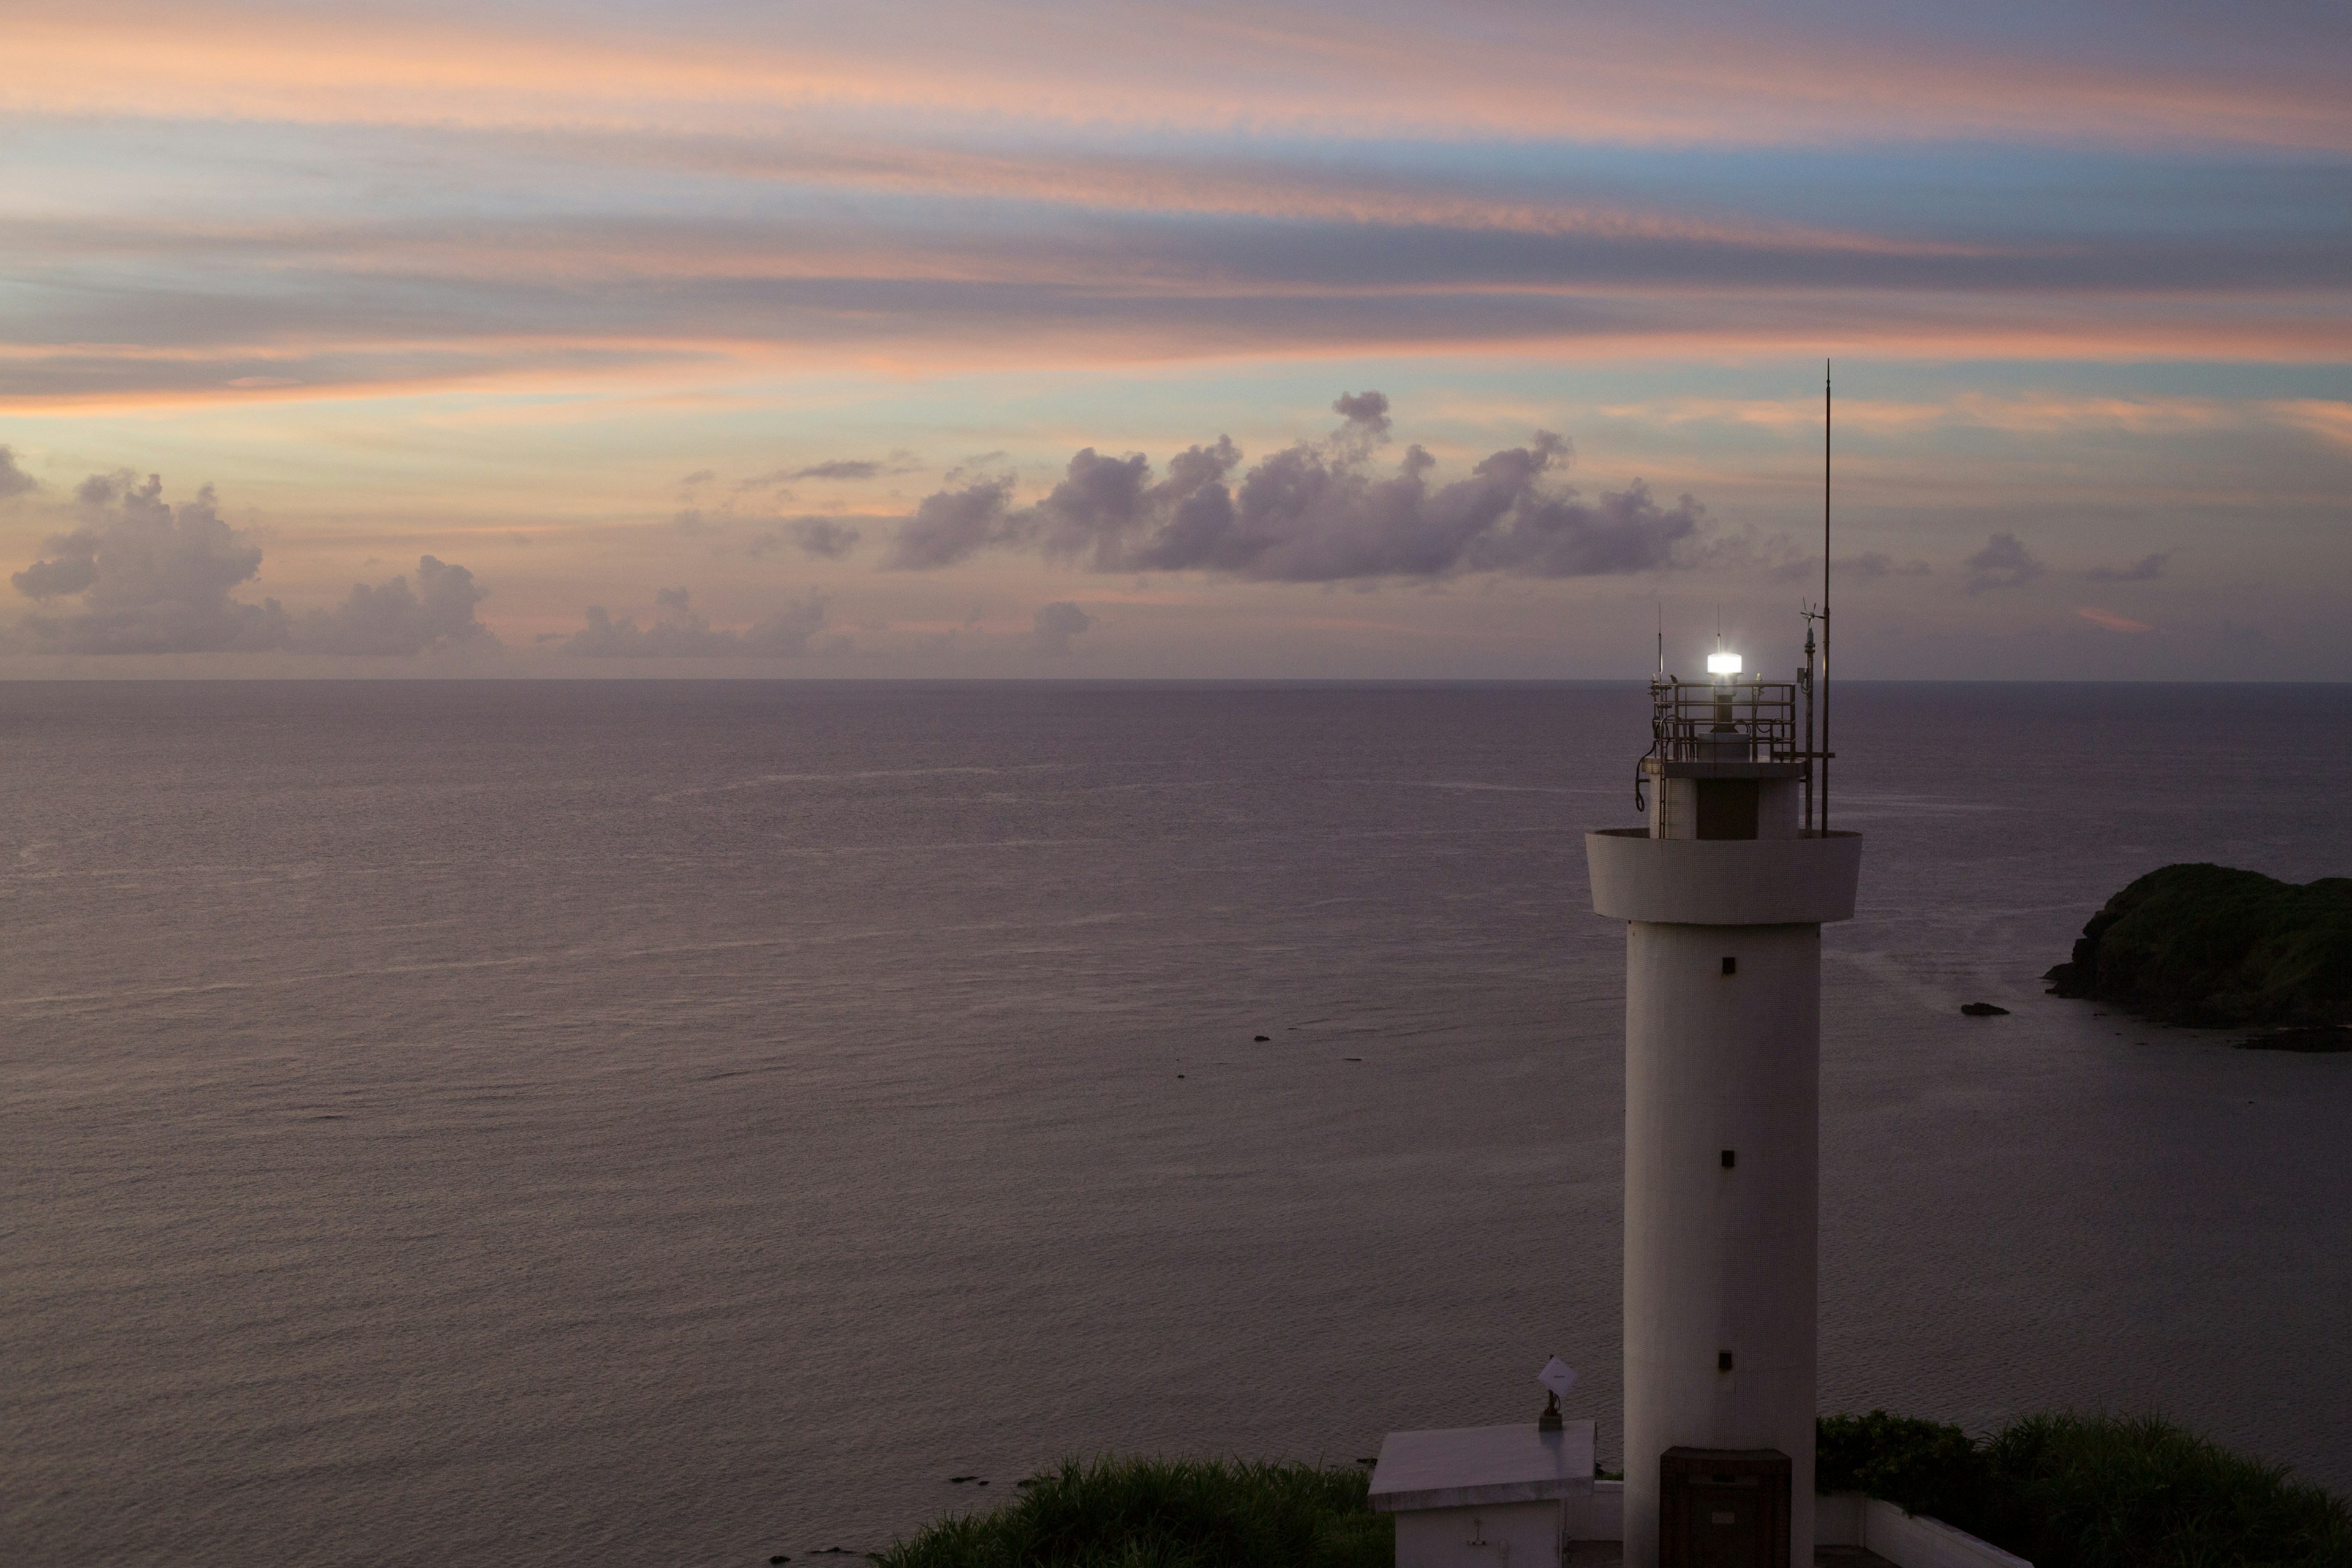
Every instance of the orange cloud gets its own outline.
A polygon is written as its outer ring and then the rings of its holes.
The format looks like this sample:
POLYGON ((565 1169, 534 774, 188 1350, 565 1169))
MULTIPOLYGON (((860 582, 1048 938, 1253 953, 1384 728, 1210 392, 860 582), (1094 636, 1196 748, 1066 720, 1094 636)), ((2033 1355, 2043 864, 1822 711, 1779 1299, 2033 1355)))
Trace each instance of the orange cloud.
MULTIPOLYGON (((1226 293, 1206 287, 1135 290, 1123 298, 1079 289, 1091 313, 1059 314, 1062 290, 1048 290, 1024 310, 943 298, 888 314, 814 308, 770 335, 719 333, 706 321, 650 320, 616 332, 584 325, 527 338, 506 332, 399 341, 326 336, 183 347, 0 344, 0 412, 35 416, 245 403, 421 395, 463 388, 506 393, 734 400, 728 389, 775 375, 848 371, 919 378, 985 370, 1053 371, 1216 362, 1266 364, 1360 354, 1605 363, 1829 353, 1927 359, 2206 360, 2331 363, 2352 359, 2352 321, 2282 314, 2252 321, 2174 302, 2169 313, 2026 307, 2012 300, 1915 301, 1724 290, 1701 296, 1599 290, 1495 291, 1452 289, 1226 293), (1481 300, 1520 294, 1526 308, 1503 310, 1481 300)), ((2102 410, 2094 398, 2064 412, 2071 427, 2178 428, 2214 423, 2208 411, 2127 405, 2102 410)), ((2021 412, 1995 405, 1877 416, 1859 404, 1850 417, 1868 423, 1978 423, 2023 433, 2037 428, 2021 412)), ((2315 416, 2294 423, 2334 435, 2315 416)))
POLYGON ((2150 625, 2104 609, 2084 606, 2077 608, 2076 613, 2080 617, 2104 628, 2121 633, 2133 634, 2145 633, 2154 629, 2150 625))
POLYGON ((2273 51, 2110 49, 2072 59, 2031 37, 2011 46, 1851 28, 1833 35, 1750 20, 1737 28, 1695 28, 1676 18, 1496 9, 1469 27, 1451 10, 1426 25, 1286 13, 1278 6, 1171 8, 1106 0, 1060 12, 939 3, 911 29, 885 12, 793 13, 793 32, 700 37, 678 16, 648 32, 568 19, 559 27, 383 16, 335 16, 247 4, 145 0, 70 5, 19 0, 0 29, 11 72, 5 102, 15 113, 226 117, 375 123, 779 129, 810 109, 881 110, 1101 126, 1465 134, 1667 143, 1828 141, 1861 136, 2011 135, 2163 144, 2216 141, 2340 150, 2352 146, 2352 111, 2324 59, 2273 51))

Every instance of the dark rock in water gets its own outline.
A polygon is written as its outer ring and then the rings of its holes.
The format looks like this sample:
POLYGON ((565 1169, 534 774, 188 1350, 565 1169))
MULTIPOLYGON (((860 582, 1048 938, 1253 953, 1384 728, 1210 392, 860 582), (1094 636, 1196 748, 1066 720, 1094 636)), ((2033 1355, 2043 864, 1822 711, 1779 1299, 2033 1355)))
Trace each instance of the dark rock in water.
POLYGON ((1261 1034, 1254 1037, 1255 1043, 1269 1043, 1271 1037, 1261 1034))
POLYGON ((2309 1026, 2274 1030, 2253 1036, 2237 1044, 2237 1049, 2276 1050, 2302 1053, 2352 1053, 2352 1026, 2309 1026))
POLYGON ((2331 878, 2296 886, 2246 870, 2201 863, 2171 865, 2142 877, 2118 893, 2086 924, 2069 961, 2047 972, 2051 994, 2113 1002, 2154 1019, 2196 1026, 2327 1025, 2352 1022, 2352 879, 2331 878))
POLYGON ((1963 1015, 1970 1016, 2009 1016, 2010 1010, 1989 1003, 1979 1002, 1963 1005, 1959 1010, 1963 1015))
POLYGON ((977 1479, 977 1476, 970 1475, 949 1477, 950 1484, 963 1484, 977 1479))
POLYGON ((791 1560, 788 1555, 772 1555, 768 1560, 771 1568, 774 1568, 778 1565, 788 1563, 791 1560))

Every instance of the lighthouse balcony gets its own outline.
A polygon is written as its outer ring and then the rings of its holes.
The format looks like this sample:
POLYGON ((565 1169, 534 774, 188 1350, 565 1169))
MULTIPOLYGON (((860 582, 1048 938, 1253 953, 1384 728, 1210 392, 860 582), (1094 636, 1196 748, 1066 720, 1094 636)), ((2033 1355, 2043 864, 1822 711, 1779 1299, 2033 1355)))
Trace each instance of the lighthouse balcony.
POLYGON ((1804 773, 1810 741, 1801 733, 1797 684, 1726 676, 1701 682, 1662 677, 1652 683, 1654 743, 1648 758, 1670 776, 1801 777, 1804 773))
POLYGON ((1838 831, 1786 837, 1717 839, 1655 837, 1646 828, 1595 829, 1585 836, 1594 910, 1603 916, 1629 921, 1697 925, 1818 924, 1851 919, 1854 911, 1862 838, 1857 833, 1838 831))

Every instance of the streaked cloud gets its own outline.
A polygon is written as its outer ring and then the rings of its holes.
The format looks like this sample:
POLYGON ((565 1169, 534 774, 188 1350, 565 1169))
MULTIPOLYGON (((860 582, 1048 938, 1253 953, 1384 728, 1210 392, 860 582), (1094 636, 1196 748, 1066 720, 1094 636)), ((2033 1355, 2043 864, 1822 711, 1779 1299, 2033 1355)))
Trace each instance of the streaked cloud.
POLYGON ((29 4, 13 7, 5 33, 20 108, 47 114, 227 114, 256 120, 783 128, 807 110, 930 117, 1000 113, 1009 103, 1052 123, 1229 128, 1268 123, 1332 133, 1481 131, 1631 142, 1790 142, 1874 135, 2175 141, 2186 137, 2338 150, 2352 142, 2352 113, 2326 66, 2326 45, 2342 46, 2340 16, 2296 6, 2294 24, 2228 26, 2218 8, 2181 9, 2172 28, 2065 27, 2022 7, 1979 7, 1976 26, 1936 28, 1934 18, 1850 6, 1773 17, 1686 5, 1625 10, 1470 2, 1436 13, 1369 7, 1339 26, 1306 5, 1163 8, 1131 0, 1011 9, 953 0, 765 16, 732 5, 681 4, 661 9, 658 27, 621 9, 459 14, 420 6, 290 8, 232 3, 29 4))

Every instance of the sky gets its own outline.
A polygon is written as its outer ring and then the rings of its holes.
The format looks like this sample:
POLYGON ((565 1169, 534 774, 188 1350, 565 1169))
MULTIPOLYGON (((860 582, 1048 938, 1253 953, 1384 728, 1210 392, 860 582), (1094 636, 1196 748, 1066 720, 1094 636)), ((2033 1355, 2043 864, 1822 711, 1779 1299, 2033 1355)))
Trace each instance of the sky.
POLYGON ((0 21, 0 676, 395 675, 1518 679, 1640 677, 1656 658, 1695 672, 1718 627, 1760 668, 1790 666, 1821 583, 1823 363, 1836 381, 1832 605, 1838 673, 1876 679, 2352 680, 2352 12, 2333 4, 780 4, 773 0, 244 4, 239 0, 11 0, 0 21))

